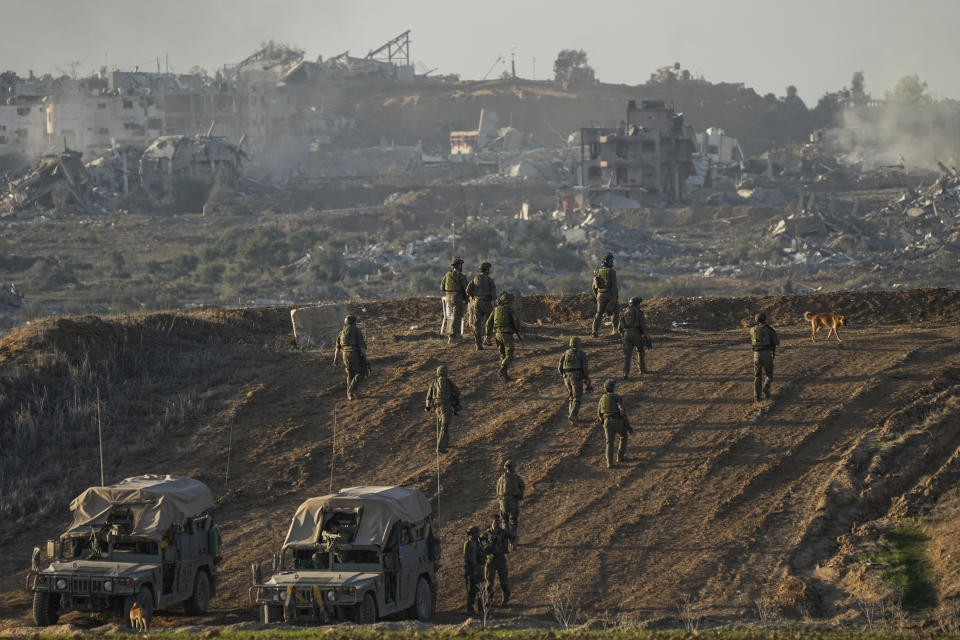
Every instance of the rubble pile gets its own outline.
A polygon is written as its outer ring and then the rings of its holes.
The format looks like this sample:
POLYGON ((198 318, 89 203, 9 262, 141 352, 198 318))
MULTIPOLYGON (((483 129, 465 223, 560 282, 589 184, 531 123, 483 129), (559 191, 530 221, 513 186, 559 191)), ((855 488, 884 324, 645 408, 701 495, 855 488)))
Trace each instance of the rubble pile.
POLYGON ((81 160, 81 153, 66 148, 63 152, 44 156, 33 166, 21 172, 7 183, 7 193, 3 201, 6 209, 22 209, 36 205, 49 208, 71 204, 87 208, 91 203, 91 191, 93 184, 81 160))
POLYGON ((921 191, 911 189, 881 208, 858 215, 856 202, 851 213, 845 215, 813 208, 805 209, 774 221, 769 228, 766 240, 782 249, 794 264, 816 266, 863 265, 874 269, 895 263, 905 257, 920 258, 944 250, 960 254, 960 177, 949 171, 930 187, 921 191))

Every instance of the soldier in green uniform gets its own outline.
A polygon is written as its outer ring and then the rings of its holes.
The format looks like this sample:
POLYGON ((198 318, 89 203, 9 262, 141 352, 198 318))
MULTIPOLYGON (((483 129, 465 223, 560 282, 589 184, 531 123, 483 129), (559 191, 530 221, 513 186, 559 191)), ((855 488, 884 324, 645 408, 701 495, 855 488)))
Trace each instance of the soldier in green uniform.
POLYGON ((615 319, 617 311, 618 299, 618 291, 616 273, 614 267, 614 257, 612 253, 607 253, 604 257, 600 267, 596 270, 592 285, 592 289, 596 302, 596 313, 593 321, 592 336, 597 337, 604 314, 609 314, 615 319))
POLYGON ((451 263, 451 268, 440 281, 441 288, 446 298, 447 305, 452 311, 453 315, 452 322, 448 339, 448 343, 452 343, 460 339, 461 335, 462 322, 467 300, 466 288, 468 284, 468 279, 462 273, 464 261, 459 257, 455 257, 451 263))
POLYGON ((436 371, 436 376, 427 391, 425 401, 425 412, 429 412, 432 407, 435 411, 437 420, 437 435, 436 450, 441 453, 446 452, 449 442, 449 426, 453 415, 457 415, 461 407, 460 402, 460 391, 453 381, 449 379, 446 365, 440 365, 436 371))
POLYGON ((487 345, 491 345, 491 336, 486 331, 486 322, 493 309, 494 302, 497 297, 495 281, 489 276, 491 265, 488 261, 480 265, 479 272, 466 287, 466 292, 470 299, 470 307, 472 324, 474 328, 474 334, 477 350, 482 350, 482 343, 485 335, 487 345))
POLYGON ((639 306, 643 300, 639 297, 632 297, 629 302, 629 307, 619 318, 619 330, 623 338, 623 352, 624 356, 623 373, 623 379, 628 380, 634 348, 637 352, 638 363, 641 373, 647 373, 645 358, 645 349, 650 346, 651 342, 646 330, 645 320, 643 311, 639 306))
POLYGON ((509 537, 505 529, 501 527, 500 516, 494 515, 491 526, 480 538, 484 546, 483 550, 486 555, 486 560, 484 573, 487 602, 492 604, 494 589, 494 579, 498 577, 503 596, 502 606, 507 606, 511 592, 508 582, 508 569, 506 556, 509 551, 509 537))
POLYGON ((513 462, 507 459, 504 463, 504 471, 497 482, 496 489, 499 502, 499 515, 514 548, 516 547, 518 532, 519 508, 525 492, 525 484, 521 477, 513 471, 513 462))
POLYGON ((612 468, 615 462, 621 462, 626 460, 626 450, 628 439, 628 434, 633 432, 623 408, 622 399, 619 394, 614 393, 616 382, 609 378, 604 385, 605 391, 598 404, 598 417, 602 425, 605 441, 605 459, 607 468, 612 468), (620 439, 616 459, 613 454, 614 439, 618 435, 620 439))
POLYGON ((486 329, 488 334, 495 332, 496 343, 500 354, 500 367, 497 374, 506 381, 511 380, 507 370, 513 358, 514 348, 514 334, 522 340, 521 323, 511 306, 513 295, 507 292, 503 292, 498 299, 497 305, 486 322, 486 329))
POLYGON ((479 536, 479 527, 471 526, 467 532, 467 539, 464 544, 463 549, 464 573, 467 592, 467 598, 466 611, 468 616, 476 616, 474 605, 484 578, 484 569, 486 558, 479 536))
POLYGON ((346 316, 344 321, 345 325, 337 339, 333 363, 336 367, 341 357, 346 371, 347 387, 347 400, 353 400, 359 398, 358 389, 361 379, 366 378, 368 374, 368 365, 366 352, 367 345, 361 331, 356 325, 356 318, 353 314, 346 316))
POLYGON ((755 315, 755 324, 750 330, 754 367, 754 393, 756 402, 762 402, 761 391, 766 398, 770 398, 770 388, 774 370, 774 360, 776 348, 780 343, 777 333, 766 321, 766 315, 763 311, 755 315), (764 374, 766 379, 764 384, 764 374))
POLYGON ((588 390, 592 390, 589 375, 587 354, 580 348, 581 344, 580 338, 574 337, 570 339, 569 348, 561 357, 558 364, 558 371, 563 378, 565 386, 568 392, 568 420, 575 425, 578 417, 585 384, 588 390))

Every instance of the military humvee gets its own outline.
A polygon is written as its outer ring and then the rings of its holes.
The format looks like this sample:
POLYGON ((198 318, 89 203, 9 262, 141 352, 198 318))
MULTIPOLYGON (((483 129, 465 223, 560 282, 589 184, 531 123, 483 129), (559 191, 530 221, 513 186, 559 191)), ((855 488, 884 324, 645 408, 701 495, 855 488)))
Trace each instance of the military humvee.
POLYGON ((274 553, 274 575, 264 582, 260 564, 254 564, 251 600, 259 610, 261 622, 329 622, 350 619, 360 623, 372 623, 378 618, 400 613, 428 622, 434 613, 437 597, 437 572, 440 566, 440 544, 435 532, 430 503, 421 492, 401 487, 352 487, 333 494, 307 500, 297 510, 280 551, 274 553))
POLYGON ((145 475, 126 479, 116 485, 89 488, 72 502, 73 522, 58 540, 48 540, 46 554, 53 562, 43 570, 39 565, 40 548, 34 548, 31 572, 27 575, 26 588, 33 593, 33 620, 39 626, 55 624, 62 613, 75 610, 105 612, 123 616, 126 623, 130 623, 129 610, 134 603, 139 603, 144 621, 148 627, 154 610, 183 603, 189 613, 205 612, 216 585, 216 566, 220 558, 220 538, 210 512, 213 502, 210 490, 201 482, 186 477, 145 475))

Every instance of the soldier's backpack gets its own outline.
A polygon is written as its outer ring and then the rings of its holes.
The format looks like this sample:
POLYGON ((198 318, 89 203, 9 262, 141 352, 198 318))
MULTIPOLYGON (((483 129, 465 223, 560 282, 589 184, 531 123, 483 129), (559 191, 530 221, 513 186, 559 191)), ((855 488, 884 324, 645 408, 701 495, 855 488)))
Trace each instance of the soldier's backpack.
POLYGON ((494 325, 496 329, 501 330, 515 331, 516 327, 514 326, 510 306, 503 304, 496 306, 493 312, 494 325))
POLYGON ((461 284, 459 278, 460 273, 453 269, 451 269, 446 275, 443 282, 443 288, 446 293, 455 293, 461 291, 461 284))
POLYGON ((620 411, 616 399, 616 395, 612 393, 606 393, 601 397, 599 409, 602 416, 621 417, 620 411))
POLYGON ((597 289, 602 292, 609 290, 610 286, 610 269, 607 267, 601 267, 596 272, 595 277, 597 289))
POLYGON ((580 356, 580 350, 575 348, 570 348, 565 352, 563 363, 563 368, 565 371, 572 370, 582 370, 582 362, 580 356))

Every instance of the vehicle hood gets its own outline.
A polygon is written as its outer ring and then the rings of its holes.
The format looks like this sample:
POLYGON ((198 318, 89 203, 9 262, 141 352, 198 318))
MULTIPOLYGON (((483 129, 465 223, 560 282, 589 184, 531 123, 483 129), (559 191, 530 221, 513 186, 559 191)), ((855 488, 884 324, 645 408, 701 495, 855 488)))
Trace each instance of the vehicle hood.
POLYGON ((156 569, 159 565, 144 563, 120 563, 107 561, 73 560, 54 562, 41 572, 47 574, 116 577, 128 577, 144 572, 148 572, 156 569))
POLYGON ((301 570, 296 572, 284 572, 273 576, 265 582, 265 586, 278 586, 283 587, 308 585, 331 586, 342 587, 359 586, 364 583, 377 578, 380 574, 373 572, 348 572, 301 570))

